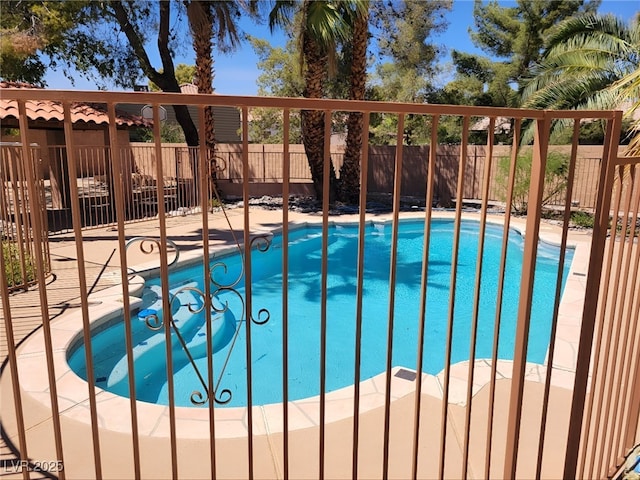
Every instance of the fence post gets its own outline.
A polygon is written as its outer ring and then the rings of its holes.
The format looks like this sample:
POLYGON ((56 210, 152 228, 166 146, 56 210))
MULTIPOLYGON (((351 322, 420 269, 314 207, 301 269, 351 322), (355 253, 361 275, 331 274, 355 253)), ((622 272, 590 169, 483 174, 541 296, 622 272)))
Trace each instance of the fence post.
POLYGON ((538 240, 541 211, 541 201, 543 196, 545 171, 550 129, 550 116, 546 111, 543 118, 536 121, 528 203, 529 209, 527 213, 526 229, 516 332, 508 421, 504 473, 503 478, 516 478, 516 472, 524 382, 529 331, 538 240))
POLYGON ((573 391, 569 428, 563 478, 575 478, 581 441, 581 435, 592 347, 599 296, 599 292, 603 263, 603 258, 610 213, 611 194, 614 178, 615 159, 617 155, 617 140, 620 134, 622 113, 618 110, 608 122, 605 138, 605 150, 601 164, 600 175, 597 192, 593 232, 585 292, 585 297, 576 365, 576 373, 573 391))

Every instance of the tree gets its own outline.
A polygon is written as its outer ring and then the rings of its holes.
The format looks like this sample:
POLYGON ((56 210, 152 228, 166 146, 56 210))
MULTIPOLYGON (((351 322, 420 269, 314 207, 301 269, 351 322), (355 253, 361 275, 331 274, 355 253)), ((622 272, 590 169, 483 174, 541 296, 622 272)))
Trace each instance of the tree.
MULTIPOLYGON (((300 64, 301 53, 298 47, 300 43, 294 38, 289 38, 284 48, 273 48, 268 41, 249 36, 248 38, 254 49, 259 59, 257 66, 262 72, 257 80, 258 90, 258 95, 263 95, 287 97, 299 97, 303 95, 304 87, 304 79, 301 73, 300 64)), ((279 143, 283 142, 282 129, 282 113, 277 109, 256 108, 252 110, 252 119, 250 123, 250 138, 251 142, 274 143, 279 143)), ((350 70, 351 56, 343 51, 336 56, 336 64, 334 76, 328 77, 324 89, 324 96, 328 98, 348 98, 348 74, 350 70)), ((302 143, 300 128, 300 114, 293 110, 290 114, 290 143, 302 143)), ((338 113, 333 115, 332 126, 334 132, 343 133, 346 128, 345 115, 338 113)))
MULTIPOLYGON (((324 98, 326 80, 330 71, 335 70, 335 56, 339 42, 348 38, 349 28, 348 14, 353 12, 353 2, 323 1, 304 0, 300 3, 293 1, 277 1, 269 16, 269 24, 272 29, 277 26, 284 27, 290 24, 295 14, 299 13, 296 35, 301 46, 301 67, 303 71, 304 82, 303 97, 308 98, 324 98)), ((324 166, 324 112, 315 110, 302 110, 301 115, 302 138, 311 172, 316 198, 321 201, 323 197, 324 166)), ((336 178, 334 166, 330 163, 329 194, 331 202, 335 199, 336 189, 336 178)))
MULTIPOLYGON (((180 87, 176 77, 172 53, 169 43, 171 36, 170 22, 171 18, 171 2, 158 2, 158 27, 157 44, 162 66, 161 70, 153 67, 145 47, 147 43, 145 23, 152 18, 151 4, 130 0, 126 2, 112 0, 104 4, 104 12, 116 21, 128 41, 128 48, 134 54, 143 73, 164 92, 181 93, 180 87)), ((177 121, 183 129, 187 145, 196 147, 199 143, 198 131, 189 113, 186 105, 173 105, 177 121)), ((119 77, 116 81, 123 81, 119 77)))
MULTIPOLYGON (((81 75, 94 80, 101 87, 109 80, 117 86, 131 88, 138 82, 142 74, 164 92, 180 93, 180 86, 173 61, 175 50, 189 38, 180 28, 180 17, 185 9, 197 12, 190 19, 196 49, 205 48, 196 53, 196 65, 202 65, 199 74, 206 76, 207 62, 204 57, 212 58, 206 49, 207 39, 216 39, 218 49, 224 51, 228 46, 233 47, 239 38, 234 23, 239 14, 239 5, 235 2, 223 2, 188 0, 182 2, 133 0, 55 2, 13 0, 3 3, 2 28, 2 76, 7 79, 31 80, 40 83, 47 68, 55 68, 61 65, 74 67, 81 75), (157 45, 161 65, 155 67, 151 62, 149 49, 157 45), (20 42, 4 42, 7 35, 12 40, 22 38, 20 42), (50 60, 45 64, 45 56, 50 60)), ((194 147, 199 144, 198 131, 185 105, 173 105, 177 120, 184 132, 187 144, 194 147)), ((199 83, 211 85, 212 75, 204 79, 199 83)))
MULTIPOLYGON (((435 72, 434 62, 441 50, 427 42, 429 35, 443 28, 445 24, 437 15, 444 8, 450 8, 451 0, 426 2, 416 1, 386 3, 356 0, 349 2, 310 2, 318 7, 322 5, 334 9, 337 15, 341 15, 344 31, 335 41, 328 58, 336 62, 330 70, 332 61, 328 61, 322 83, 322 97, 380 100, 421 101, 430 84, 427 79, 435 72), (371 36, 370 32, 386 38, 391 34, 400 42, 405 34, 411 36, 401 45, 412 50, 411 55, 403 54, 400 49, 393 49, 391 43, 385 42, 386 49, 381 58, 391 58, 393 52, 404 59, 404 70, 394 69, 393 63, 389 62, 383 68, 386 76, 375 85, 368 82, 367 66, 371 64, 367 51, 368 40, 371 36), (389 88, 390 77, 392 83, 403 84, 403 88, 389 88), (424 43, 422 48, 415 43, 424 43), (357 55, 355 49, 357 44, 359 48, 357 55), (399 94, 389 93, 393 90, 399 94)), ((307 83, 296 73, 295 58, 299 58, 307 68, 301 42, 303 3, 279 2, 271 13, 271 24, 285 26, 292 39, 284 49, 272 49, 267 45, 254 41, 254 47, 261 59, 259 66, 264 72, 259 79, 260 94, 295 96, 304 95, 307 83), (289 11, 282 5, 288 4, 289 11), (294 14, 300 15, 294 21, 294 14)), ((348 127, 349 115, 337 113, 331 121, 335 132, 345 132, 352 138, 346 163, 340 174, 340 184, 347 186, 343 189, 335 180, 337 199, 354 203, 358 198, 359 172, 359 142, 358 124, 353 120, 352 126, 348 127)), ((389 144, 388 132, 393 132, 391 141, 395 141, 395 128, 378 116, 373 115, 370 142, 389 144), (376 137, 376 129, 385 130, 376 137)), ((255 134, 260 138, 281 139, 281 131, 273 128, 270 113, 261 111, 255 123, 266 121, 268 135, 255 134)), ((407 141, 414 141, 417 132, 424 129, 419 119, 407 119, 407 141)), ((303 68, 303 75, 310 72, 303 68)), ((324 25, 332 25, 330 20, 324 25)))
MULTIPOLYGON (((180 85, 194 83, 195 78, 196 74, 196 66, 182 63, 176 65, 175 70, 176 79, 180 85)), ((149 89, 152 91, 161 91, 159 87, 153 83, 154 82, 149 81, 149 89)))
MULTIPOLYGON (((193 46, 196 56, 196 69, 195 80, 199 93, 213 94, 213 52, 214 40, 219 51, 227 52, 236 48, 240 40, 236 23, 240 16, 239 3, 228 1, 184 0, 193 41, 193 46)), ((215 129, 213 111, 212 107, 206 107, 205 112, 205 130, 204 134, 206 147, 212 152, 215 147, 215 129)))
POLYGON ((480 0, 476 0, 474 7, 474 17, 477 30, 471 32, 471 37, 475 44, 496 57, 508 59, 511 65, 510 80, 519 83, 522 78, 527 76, 529 68, 540 58, 544 45, 544 34, 552 27, 561 21, 583 12, 596 12, 602 0, 518 0, 515 7, 502 7, 494 0, 484 6, 480 0))
MULTIPOLYGON (((289 40, 284 48, 274 48, 268 41, 249 36, 248 39, 257 55, 259 60, 257 66, 262 72, 257 80, 258 94, 263 96, 298 97, 302 96, 304 84, 300 71, 299 60, 300 55, 296 48, 296 43, 293 39, 289 40)), ((283 143, 282 114, 279 109, 261 108, 252 109, 252 117, 249 127, 250 141, 257 143, 283 143)), ((290 113, 290 132, 289 143, 301 143, 300 116, 295 112, 290 113)))
MULTIPOLYGON (((240 41, 235 21, 240 17, 240 11, 237 3, 229 1, 194 0, 184 0, 196 58, 195 82, 199 93, 206 94, 212 94, 214 73, 213 64, 213 49, 214 39, 218 50, 225 52, 235 49, 240 41)), ((204 110, 204 120, 205 130, 202 134, 204 143, 209 153, 209 173, 213 188, 215 188, 218 167, 215 160, 215 128, 213 107, 207 106, 204 110)), ((197 169, 197 156, 195 152, 191 157, 192 169, 197 169)), ((199 185, 195 184, 196 197, 199 192, 199 185)))
POLYGON ((498 1, 493 0, 485 4, 480 0, 475 0, 474 9, 475 29, 469 31, 474 44, 496 59, 452 51, 452 59, 456 69, 456 79, 448 88, 462 92, 461 101, 467 104, 476 105, 518 107, 520 102, 518 91, 522 89, 531 68, 541 57, 543 50, 545 33, 552 27, 563 20, 584 12, 596 12, 601 0, 519 0, 512 6, 502 6, 498 1))
MULTIPOLYGON (((433 43, 432 36, 444 30, 447 24, 442 14, 452 6, 451 0, 425 1, 407 0, 403 2, 374 2, 372 10, 373 31, 377 33, 377 40, 381 63, 377 65, 372 87, 375 91, 374 97, 382 100, 418 103, 425 103, 433 90, 432 80, 438 69, 436 62, 443 52, 443 48, 433 43)), ((397 117, 385 115, 372 118, 372 144, 391 144, 396 141, 397 117)), ((426 143, 429 138, 429 124, 420 116, 409 115, 405 120, 404 138, 407 144, 426 143)))
POLYGON ((14 5, 6 4, 3 13, 0 17, 0 74, 4 80, 25 82, 37 85, 42 85, 42 81, 46 68, 36 53, 48 44, 52 35, 49 24, 43 22, 36 12, 31 12, 26 2, 12 2, 14 5))
POLYGON ((105 42, 103 36, 106 31, 102 4, 85 0, 69 2, 54 2, 15 0, 2 1, 2 15, 0 15, 0 30, 1 36, 0 47, 1 75, 4 80, 24 81, 45 87, 44 76, 48 68, 56 68, 59 64, 73 65, 81 75, 89 76, 98 80, 104 78, 127 79, 132 82, 139 77, 135 59, 129 50, 114 48, 117 41, 105 42))
POLYGON ((375 29, 378 33, 377 38, 380 57, 389 58, 401 70, 417 72, 420 76, 429 77, 433 76, 437 70, 435 62, 442 53, 442 48, 430 42, 430 38, 433 34, 443 31, 447 25, 443 15, 445 10, 450 10, 452 6, 452 0, 435 0, 427 2, 419 0, 406 0, 402 2, 374 2, 372 6, 372 17, 375 29))
MULTIPOLYGON (((343 162, 340 172, 339 199, 345 202, 357 204, 360 196, 360 162, 363 140, 363 114, 359 112, 349 112, 347 123, 347 135, 345 151, 343 162)), ((353 21, 350 55, 351 59, 349 94, 349 100, 364 100, 366 91, 367 68, 367 49, 369 37, 369 4, 368 0, 363 3, 363 8, 357 12, 353 21)))
MULTIPOLYGON (((633 107, 629 109, 629 116, 640 107, 640 24, 637 18, 627 23, 611 15, 598 15, 588 14, 579 17, 568 19, 557 26, 548 37, 546 50, 543 59, 535 68, 523 92, 523 105, 532 108, 573 109, 610 109, 617 108, 630 101, 633 107)), ((640 140, 637 135, 640 130, 640 122, 635 121, 633 129, 637 133, 631 143, 631 152, 640 153, 640 140)))

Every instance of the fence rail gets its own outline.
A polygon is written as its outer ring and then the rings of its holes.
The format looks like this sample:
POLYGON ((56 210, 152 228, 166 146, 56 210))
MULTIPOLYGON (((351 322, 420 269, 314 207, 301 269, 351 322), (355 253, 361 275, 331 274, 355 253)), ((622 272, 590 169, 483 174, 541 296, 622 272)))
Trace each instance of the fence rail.
MULTIPOLYGON (((42 267, 44 276, 51 273, 51 262, 49 249, 46 210, 39 208, 44 202, 45 189, 43 179, 37 176, 33 181, 28 182, 27 162, 23 161, 19 146, 3 146, 0 150, 0 176, 3 186, 0 196, 0 234, 2 255, 5 259, 5 266, 1 273, 5 276, 9 290, 26 289, 37 281, 36 261, 37 248, 43 259, 42 267), (42 243, 34 242, 36 223, 38 219, 42 229, 38 233, 44 238, 42 243)), ((33 171, 38 172, 36 151, 27 161, 33 164, 33 171)))
MULTIPOLYGON (((638 159, 617 157, 621 112, 563 112, 346 101, 105 92, 55 92, 19 89, 3 91, 3 98, 18 103, 21 144, 14 158, 3 148, 3 214, 27 202, 31 227, 21 230, 33 246, 37 288, 10 296, 7 274, 0 277, 7 368, 0 379, 0 391, 11 409, 1 420, 5 438, 18 452, 16 472, 28 479, 37 459, 49 459, 59 478, 115 477, 282 478, 557 478, 608 477, 639 439, 640 357, 640 283, 638 159), (271 153, 249 144, 249 110, 254 107, 278 108, 282 114, 283 139, 289 137, 291 111, 322 111, 325 136, 319 162, 323 171, 321 212, 302 217, 286 208, 268 213, 248 207, 259 183, 273 182, 287 199, 303 161, 293 144, 271 153), (216 177, 240 187, 245 207, 223 216, 210 213, 212 155, 203 147, 186 151, 159 143, 159 105, 170 102, 196 106, 202 132, 206 105, 236 106, 242 110, 242 144, 215 152, 224 167, 216 177), (364 113, 363 150, 358 162, 360 193, 358 211, 349 219, 354 231, 344 236, 354 250, 335 261, 343 245, 329 236, 334 224, 329 201, 329 163, 349 160, 329 151, 331 111, 364 113), (31 129, 24 104, 31 100, 63 102, 65 145, 55 146, 47 169, 35 162, 24 162, 26 195, 8 171, 19 157, 37 159, 30 147, 31 129), (115 104, 143 102, 153 106, 156 143, 144 148, 119 143, 115 121, 115 104), (431 145, 436 145, 440 116, 459 115, 463 129, 461 146, 415 149, 402 145, 404 118, 420 114, 432 127, 431 145), (76 100, 107 104, 107 145, 97 150, 75 145, 69 107, 76 100), (72 234, 57 237, 73 267, 46 283, 48 240, 41 216, 49 204, 68 208, 72 234), (566 148, 566 187, 558 189, 546 173, 551 125, 559 117, 573 120, 573 144, 566 148), (553 242, 559 244, 540 303, 536 269, 550 255, 541 243, 550 229, 542 223, 543 201, 552 189, 560 216, 553 242), (371 113, 396 115, 398 146, 377 151, 367 143, 371 113), (598 119, 607 125, 605 143, 582 160, 577 138, 585 119, 598 119), (519 130, 526 120, 536 125, 524 195, 519 193, 519 130), (594 205, 595 225, 592 234, 575 237, 568 226, 574 202, 594 205), (75 198, 109 206, 107 218, 116 228, 87 232, 83 204, 75 198), (280 399, 270 404, 259 400, 264 361, 276 356, 274 380, 280 399), (452 228, 446 248, 436 244, 435 201, 456 206, 444 218, 452 228), (498 227, 489 216, 490 200, 502 196, 507 213, 522 199, 528 204, 525 217, 502 216, 498 227), (480 151, 467 146, 471 121, 488 116, 487 143, 480 151), (493 128, 498 117, 512 118, 515 132, 511 146, 494 145, 493 128), (421 185, 425 209, 410 216, 401 211, 401 197, 411 192, 410 185, 421 185), (103 271, 116 258, 108 276, 111 288, 95 293, 90 258, 103 258, 103 271), (300 233, 294 226, 315 220, 320 229, 303 260, 299 253, 300 233), (390 193, 392 211, 385 217, 367 210, 367 195, 376 192, 390 193), (475 196, 481 208, 473 214, 478 236, 469 248, 464 199, 475 196), (530 337, 541 322, 548 327, 542 355, 536 361, 530 337), (400 226, 404 216, 422 219, 421 233, 403 240, 400 226), (194 262, 202 272, 173 277, 174 260, 194 262), (312 378, 317 396, 297 399, 293 385, 312 378), (156 254, 155 283, 133 273, 150 267, 148 254, 156 254), (118 347, 101 350, 109 326, 118 328, 118 347), (148 215, 141 205, 157 214, 141 237, 141 225, 128 223, 148 215), (191 209, 191 218, 170 218, 173 202, 191 209), (166 393, 166 405, 154 405, 142 400, 156 390, 166 393), (335 392, 331 383, 346 370, 350 385, 335 392), (40 328, 24 340, 14 327, 26 324, 40 328), (375 299, 366 295, 374 280, 387 282, 375 299), (330 362, 347 347, 353 354, 338 366, 330 362), (415 357, 396 365, 397 352, 413 350, 415 357), (187 371, 194 373, 195 391, 181 383, 187 371), (246 399, 245 406, 225 407, 230 397, 246 399), (402 263, 410 250, 421 253, 421 260, 402 263), (379 361, 378 374, 366 373, 364 364, 379 361), (512 255, 521 255, 521 267, 513 277, 512 255), (258 341, 267 334, 275 336, 263 350, 258 341), (581 194, 581 178, 596 182, 581 194), (414 305, 409 313, 397 314, 400 304, 414 305), (544 321, 533 317, 545 308, 550 312, 544 321), (218 351, 219 335, 227 335, 228 343, 218 351), (229 374, 228 363, 238 361, 239 370, 229 374), (336 334, 336 327, 348 326, 349 335, 336 334), (145 371, 151 356, 162 360, 145 371), (526 235, 508 235, 514 225, 526 235), (280 267, 273 275, 266 273, 269 264, 280 267), (195 406, 179 406, 178 395, 195 406), (378 242, 383 235, 390 238, 388 247, 378 242), (487 282, 497 287, 487 295, 487 282), (146 383, 161 376, 160 385, 146 383), (303 322, 302 334, 292 333, 303 322)), ((0 271, 6 272, 6 256, 0 256, 0 271)))
MULTIPOLYGON (((78 146, 75 151, 78 190, 83 229, 111 225, 116 223, 113 186, 110 182, 109 146, 78 146)), ((158 213, 156 194, 157 178, 155 147, 150 144, 132 144, 117 150, 126 173, 123 177, 126 222, 133 222, 154 218, 158 213)), ((162 145, 164 197, 165 211, 170 215, 194 213, 198 204, 195 176, 197 149, 175 144, 162 145)), ((48 228, 53 232, 70 231, 70 192, 66 146, 33 147, 33 155, 40 159, 39 172, 42 177, 48 214, 48 228)), ((283 152, 282 145, 249 145, 248 182, 260 186, 259 195, 277 195, 281 194, 283 152)), ((592 212, 595 207, 597 179, 601 158, 596 155, 597 147, 578 147, 571 204, 573 208, 592 212)), ((237 145, 218 145, 215 153, 209 156, 220 190, 228 195, 241 194, 243 152, 237 145)), ((403 150, 403 165, 401 191, 404 196, 425 197, 429 146, 405 146, 403 150)), ((436 158, 434 200, 442 206, 451 206, 455 197, 455 183, 457 163, 460 156, 460 146, 440 146, 436 158)), ((395 147, 369 146, 370 166, 368 176, 369 193, 392 194, 395 147)), ((481 181, 486 162, 486 147, 468 145, 463 198, 479 200, 483 198, 481 181)), ((492 155, 490 182, 487 197, 490 202, 504 202, 510 154, 510 147, 496 146, 492 155)), ((289 182, 308 185, 302 192, 311 193, 312 178, 303 145, 289 145, 289 182)), ((556 151, 564 156, 565 168, 552 182, 548 181, 543 201, 548 207, 563 207, 566 191, 566 178, 567 147, 551 147, 549 151, 556 151)), ((528 166, 523 164, 517 178, 515 208, 521 210, 526 204, 528 166)), ((345 151, 340 147, 331 152, 331 160, 339 176, 345 151)), ((8 209, 13 208, 8 180, 2 194, 8 209)), ((7 154, 21 156, 19 147, 3 146, 7 154)))

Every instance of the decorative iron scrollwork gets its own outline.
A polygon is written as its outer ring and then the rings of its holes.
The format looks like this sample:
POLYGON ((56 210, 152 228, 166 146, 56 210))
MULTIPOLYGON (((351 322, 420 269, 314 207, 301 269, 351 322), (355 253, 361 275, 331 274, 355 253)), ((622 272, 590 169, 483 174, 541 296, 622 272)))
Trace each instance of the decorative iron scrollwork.
POLYGON ((227 161, 219 155, 214 155, 209 157, 208 161, 209 163, 211 172, 215 172, 216 176, 223 172, 227 169, 227 161))
POLYGON ((158 315, 154 313, 144 316, 144 319, 145 323, 150 330, 156 331, 162 329, 163 325, 163 323, 160 319, 158 315))
MULTIPOLYGON (((241 328, 245 320, 245 300, 238 287, 244 275, 244 252, 238 247, 243 260, 239 274, 228 283, 216 278, 215 271, 222 269, 224 276, 229 272, 227 264, 219 260, 211 265, 209 279, 214 288, 210 295, 211 310, 204 320, 211 322, 223 315, 229 310, 229 302, 220 303, 219 296, 225 293, 233 293, 240 301, 242 314, 237 323, 231 343, 216 384, 213 389, 213 395, 210 394, 208 385, 200 371, 183 337, 174 320, 174 307, 176 312, 183 308, 187 308, 190 314, 197 314, 202 312, 206 309, 205 293, 196 287, 185 286, 173 292, 169 300, 169 311, 160 316, 155 312, 145 316, 144 320, 148 328, 155 331, 162 329, 165 321, 168 321, 172 332, 178 340, 202 387, 202 391, 194 390, 190 396, 191 404, 200 406, 205 405, 212 397, 215 403, 222 405, 229 403, 232 399, 232 391, 226 388, 220 388, 220 383, 222 379, 241 328), (194 303, 190 302, 183 304, 180 298, 186 291, 200 299, 194 303)), ((128 241, 127 248, 135 242, 140 242, 140 248, 143 253, 152 253, 156 248, 160 249, 160 244, 157 239, 142 237, 137 237, 128 241)), ((271 245, 271 236, 266 234, 257 236, 251 239, 249 247, 265 253, 271 245)), ((265 325, 270 320, 270 313, 267 309, 263 308, 258 311, 257 316, 249 315, 249 320, 258 325, 265 325)), ((177 247, 174 242, 170 242, 177 254, 171 265, 176 262, 179 256, 177 247)))
MULTIPOLYGON (((160 239, 152 237, 133 237, 125 245, 125 250, 127 250, 133 245, 137 243, 139 244, 139 250, 146 255, 150 255, 156 252, 160 255, 161 249, 161 243, 160 239)), ((174 258, 167 264, 170 267, 176 264, 179 258, 179 250, 177 245, 171 239, 166 239, 167 244, 174 253, 174 258)), ((130 269, 131 273, 136 273, 136 270, 130 269)))

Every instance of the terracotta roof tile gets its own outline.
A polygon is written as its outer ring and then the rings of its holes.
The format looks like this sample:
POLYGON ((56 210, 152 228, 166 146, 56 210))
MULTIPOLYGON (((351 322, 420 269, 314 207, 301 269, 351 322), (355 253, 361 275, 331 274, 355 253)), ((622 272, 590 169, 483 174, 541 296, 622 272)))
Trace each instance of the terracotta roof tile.
MULTIPOLYGON (((27 100, 25 104, 27 115, 30 120, 57 121, 63 121, 64 115, 62 103, 54 101, 45 101, 27 100)), ((108 117, 106 105, 86 103, 71 103, 71 116, 72 122, 83 122, 87 123, 92 122, 96 124, 108 124, 108 117)), ((151 126, 152 122, 139 116, 126 113, 120 111, 116 111, 116 123, 120 126, 151 126)), ((18 106, 16 100, 7 100, 0 98, 0 119, 13 118, 18 118, 18 106)), ((29 84, 18 82, 8 82, 2 81, 0 84, 0 90, 6 88, 38 88, 29 84)))
MULTIPOLYGON (((198 94, 198 86, 193 83, 182 83, 184 84, 180 84, 180 87, 181 93, 188 94, 198 94)), ((213 95, 216 95, 216 92, 212 92, 213 95)))

